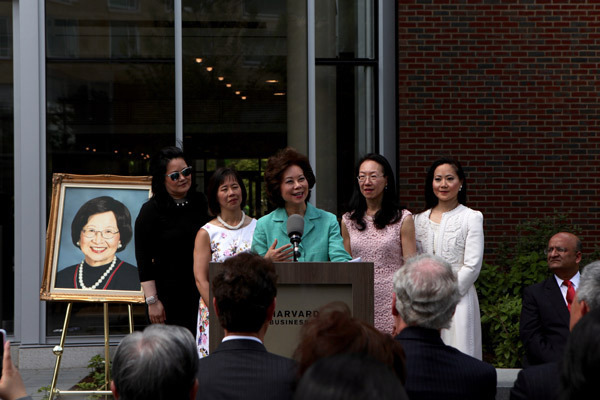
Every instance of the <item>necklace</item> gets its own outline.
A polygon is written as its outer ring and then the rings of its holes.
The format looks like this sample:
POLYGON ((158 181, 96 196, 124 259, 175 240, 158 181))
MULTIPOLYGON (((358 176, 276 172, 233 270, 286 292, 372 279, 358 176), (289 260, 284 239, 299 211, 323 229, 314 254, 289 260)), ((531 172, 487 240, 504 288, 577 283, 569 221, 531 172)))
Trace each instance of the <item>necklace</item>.
POLYGON ((243 224, 245 220, 245 214, 242 209, 242 216, 240 222, 235 226, 230 225, 225 222, 220 216, 221 215, 217 215, 217 220, 225 227, 231 230, 236 230, 242 227, 243 224))
POLYGON ((96 282, 95 284, 90 287, 86 287, 83 281, 83 271, 84 259, 80 264, 78 277, 79 283, 82 289, 96 289, 99 285, 113 269, 114 268, 116 263, 117 257, 115 256, 110 266, 96 282))
POLYGON ((177 207, 185 207, 190 202, 185 198, 183 199, 174 199, 174 201, 177 207))

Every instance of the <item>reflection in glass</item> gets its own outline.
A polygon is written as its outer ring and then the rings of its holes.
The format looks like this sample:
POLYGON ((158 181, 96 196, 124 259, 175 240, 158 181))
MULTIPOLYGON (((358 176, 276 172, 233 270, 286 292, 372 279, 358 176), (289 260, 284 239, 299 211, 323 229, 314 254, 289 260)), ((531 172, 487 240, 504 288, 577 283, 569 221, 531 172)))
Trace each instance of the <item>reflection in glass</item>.
MULTIPOLYGON (((245 168, 244 172, 252 182, 261 182, 258 160, 267 157, 288 144, 290 135, 300 135, 306 142, 306 131, 288 130, 290 107, 297 107, 298 102, 306 109, 306 96, 291 98, 288 86, 289 80, 298 78, 289 74, 290 51, 305 51, 304 46, 297 50, 290 48, 289 30, 297 28, 289 27, 288 2, 280 0, 226 0, 201 2, 189 0, 183 2, 183 49, 184 145, 187 153, 200 160, 216 159, 221 165, 231 158, 256 166, 251 169, 245 168)), ((261 197, 257 197, 250 215, 259 216, 267 210, 256 206, 261 204, 261 197)), ((297 72, 305 81, 306 65, 297 72)))
MULTIPOLYGON (((166 145, 172 145, 175 140, 174 61, 174 29, 172 4, 163 0, 102 0, 69 2, 46 1, 46 116, 47 184, 48 206, 51 193, 50 180, 53 172, 83 174, 148 175, 148 156, 166 145)), ((99 304, 76 305, 71 320, 72 334, 103 334, 102 308, 99 304)), ((58 335, 64 319, 65 306, 61 303, 47 303, 47 336, 58 335)), ((111 306, 111 333, 127 333, 127 315, 122 313, 124 307, 111 306)), ((134 306, 137 329, 145 322, 144 306, 134 306)))

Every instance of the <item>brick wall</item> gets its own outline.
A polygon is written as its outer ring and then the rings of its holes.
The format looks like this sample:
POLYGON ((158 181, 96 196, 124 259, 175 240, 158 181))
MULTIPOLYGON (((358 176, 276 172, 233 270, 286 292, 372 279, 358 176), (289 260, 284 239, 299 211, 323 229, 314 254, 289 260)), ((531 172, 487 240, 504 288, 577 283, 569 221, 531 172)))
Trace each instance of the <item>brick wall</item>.
POLYGON ((486 261, 492 261, 496 244, 514 236, 514 226, 524 220, 563 212, 583 229, 584 249, 591 250, 600 243, 600 2, 539 0, 521 1, 466 1, 438 0, 420 1, 398 0, 399 170, 401 200, 416 212, 424 207, 423 186, 427 167, 439 156, 450 155, 458 159, 466 169, 469 186, 468 205, 483 212, 485 219, 486 261))

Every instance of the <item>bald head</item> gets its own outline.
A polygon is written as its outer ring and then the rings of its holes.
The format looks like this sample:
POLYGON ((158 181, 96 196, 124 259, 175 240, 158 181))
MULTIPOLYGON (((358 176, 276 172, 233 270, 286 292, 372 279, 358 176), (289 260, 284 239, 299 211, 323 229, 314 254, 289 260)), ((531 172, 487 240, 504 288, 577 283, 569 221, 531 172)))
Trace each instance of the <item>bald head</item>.
POLYGON ((581 242, 577 236, 568 232, 559 232, 551 237, 546 250, 549 270, 563 280, 572 278, 579 270, 579 265, 582 256, 581 249, 581 242))

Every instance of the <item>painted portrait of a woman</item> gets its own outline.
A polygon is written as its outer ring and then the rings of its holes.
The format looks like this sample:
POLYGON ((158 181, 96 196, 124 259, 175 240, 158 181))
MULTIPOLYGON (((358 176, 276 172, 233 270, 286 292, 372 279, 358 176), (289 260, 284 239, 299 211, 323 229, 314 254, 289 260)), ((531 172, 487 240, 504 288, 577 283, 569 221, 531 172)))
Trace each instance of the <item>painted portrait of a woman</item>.
POLYGON ((141 287, 136 267, 120 259, 116 253, 123 251, 131 240, 133 235, 130 212, 124 204, 109 196, 100 196, 92 199, 83 204, 74 217, 71 226, 71 237, 73 245, 81 250, 83 256, 81 262, 63 269, 56 274, 55 287, 59 288, 97 290, 125 290, 140 291, 141 287))

